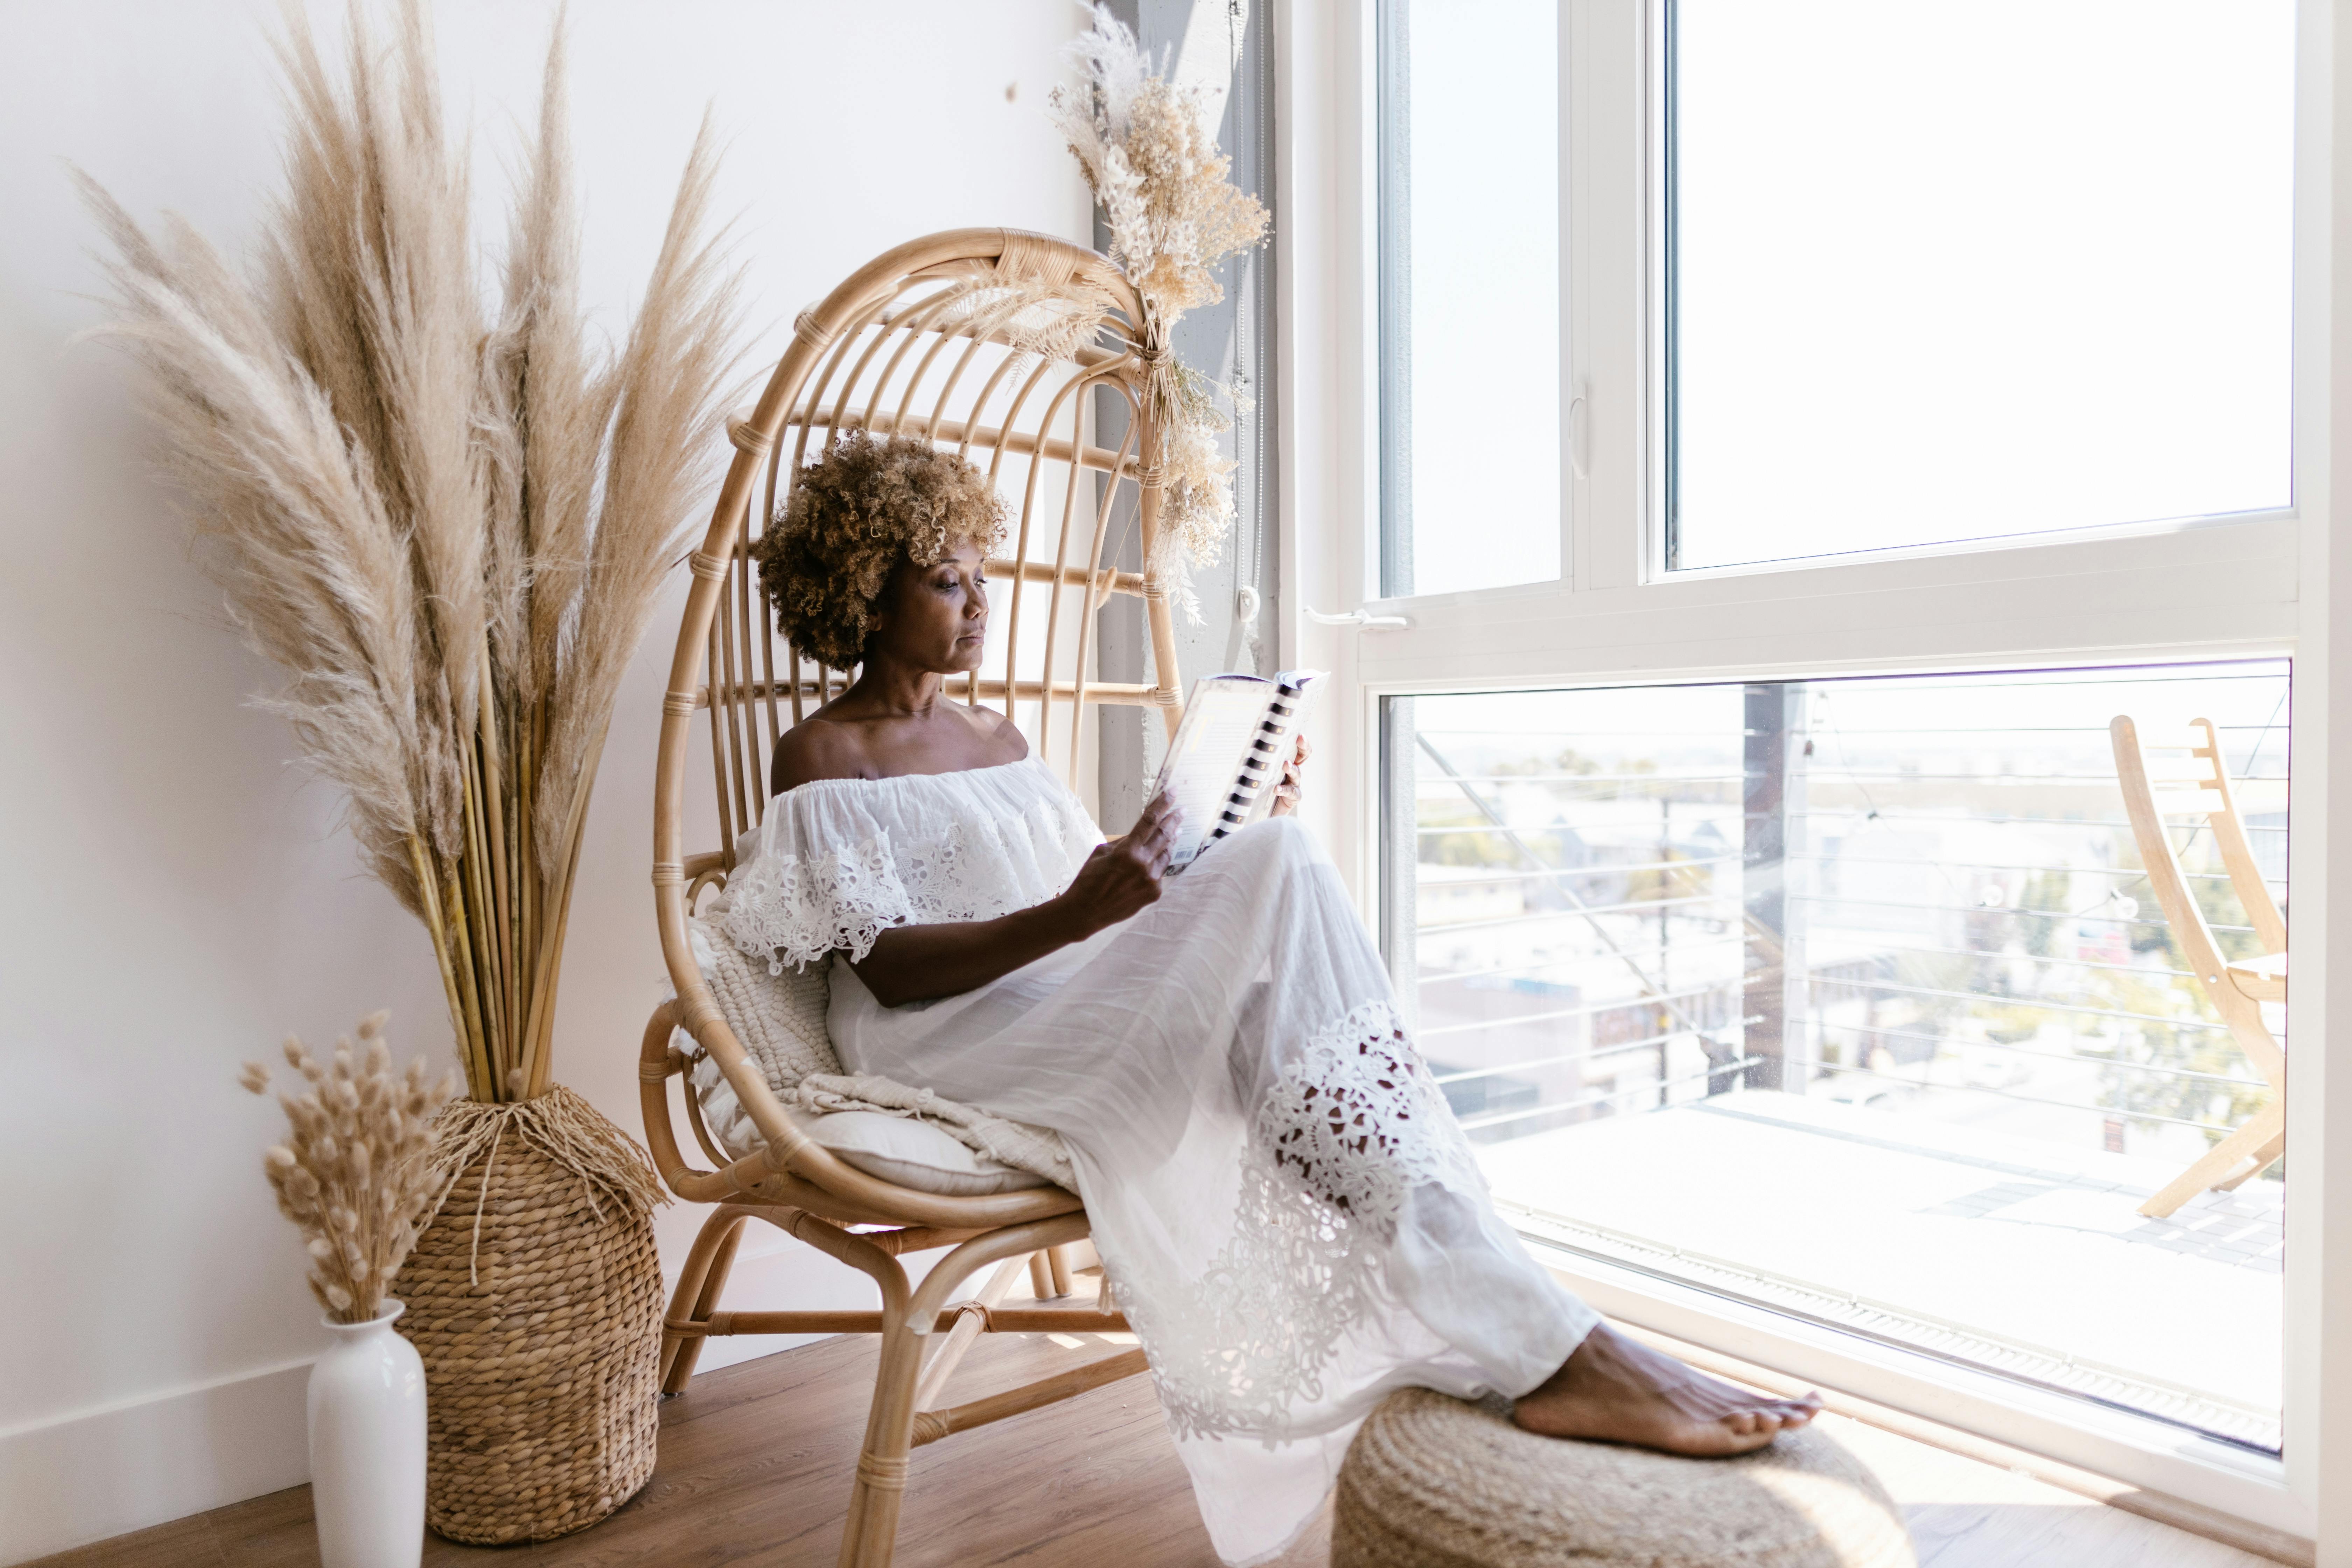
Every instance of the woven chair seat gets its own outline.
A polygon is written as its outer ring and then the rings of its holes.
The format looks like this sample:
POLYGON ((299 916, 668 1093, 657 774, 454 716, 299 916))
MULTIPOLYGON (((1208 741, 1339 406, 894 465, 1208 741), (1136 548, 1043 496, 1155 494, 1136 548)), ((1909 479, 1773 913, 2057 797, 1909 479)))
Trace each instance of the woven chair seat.
POLYGON ((1689 1459, 1614 1446, 1547 1438, 1521 1431, 1496 1405, 1473 1405, 1423 1389, 1391 1394, 1367 1422, 1346 1456, 1339 1481, 1330 1563, 1334 1568, 1916 1568, 1902 1512, 1870 1471, 1827 1435, 1811 1427, 1785 1435, 1759 1453, 1732 1459, 1689 1459))

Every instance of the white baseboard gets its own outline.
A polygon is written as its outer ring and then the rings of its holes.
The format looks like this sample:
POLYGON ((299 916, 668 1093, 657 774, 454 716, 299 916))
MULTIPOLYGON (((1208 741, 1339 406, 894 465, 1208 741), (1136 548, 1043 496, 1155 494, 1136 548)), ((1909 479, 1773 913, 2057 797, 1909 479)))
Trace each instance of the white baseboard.
MULTIPOLYGON (((16 1564, 305 1483, 308 1479, 306 1390, 310 1363, 308 1359, 203 1385, 0 1432, 0 1565, 16 1564)), ((709 1342, 697 1366, 700 1373, 774 1353, 824 1336, 737 1336, 709 1342)), ((787 1259, 744 1258, 734 1271, 748 1295, 763 1284, 781 1296, 787 1259)))
MULTIPOLYGON (((0 1565, 13 1564, 304 1483, 308 1479, 305 1393, 310 1361, 307 1358, 245 1374, 0 1432, 0 1565)), ((782 1237, 755 1232, 746 1237, 724 1293, 729 1305, 821 1310, 873 1306, 873 1287, 864 1277, 782 1237)), ((709 1342, 698 1363, 698 1374, 782 1352, 828 1335, 729 1336, 709 1342)), ((917 1281, 940 1253, 906 1259, 917 1281)), ((1076 1266, 1094 1264, 1091 1247, 1082 1246, 1076 1266)))
POLYGON ((305 1393, 310 1363, 305 1360, 0 1433, 0 1563, 16 1563, 298 1484, 308 1479, 305 1393))

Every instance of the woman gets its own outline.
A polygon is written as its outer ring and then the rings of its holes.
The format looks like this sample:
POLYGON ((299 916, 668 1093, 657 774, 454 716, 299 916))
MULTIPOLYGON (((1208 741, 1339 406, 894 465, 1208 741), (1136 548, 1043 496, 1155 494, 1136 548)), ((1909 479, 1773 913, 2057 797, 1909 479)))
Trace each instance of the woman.
POLYGON ((1155 800, 1128 835, 1108 842, 1005 716, 944 699, 944 679, 980 667, 989 611, 982 564, 1002 539, 1001 504, 983 475, 929 442, 853 435, 800 474, 789 504, 758 545, 763 585, 792 643, 858 679, 779 741, 759 851, 731 879, 728 932, 745 950, 780 963, 831 963, 831 1034, 845 1063, 1062 1133, 1115 1294, 1149 1355, 1160 1399, 1220 1555, 1235 1563, 1276 1552, 1315 1513, 1357 1425, 1384 1393, 1406 1384, 1515 1397, 1522 1427, 1704 1456, 1746 1452, 1811 1419, 1818 1402, 1769 1400, 1703 1377, 1612 1330, 1539 1268, 1492 1210, 1468 1147, 1396 1017, 1385 973, 1336 875, 1293 817, 1304 744, 1282 779, 1274 817, 1218 843, 1176 877, 1164 876, 1175 816, 1155 800))

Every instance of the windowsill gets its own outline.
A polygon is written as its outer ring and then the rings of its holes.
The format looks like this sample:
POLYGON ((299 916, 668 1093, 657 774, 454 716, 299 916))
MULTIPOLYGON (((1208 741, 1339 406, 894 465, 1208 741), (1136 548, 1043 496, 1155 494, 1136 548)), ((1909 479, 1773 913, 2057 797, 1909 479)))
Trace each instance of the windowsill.
POLYGON ((2156 1420, 2018 1384, 2004 1378, 1787 1316, 1559 1246, 1538 1232, 1525 1237, 1533 1253, 1568 1287, 1612 1318, 1827 1390, 1839 1392, 2098 1476, 2188 1502, 2259 1529, 2302 1540, 2315 1532, 2310 1507, 2288 1491, 2284 1463, 2156 1420))
MULTIPOLYGON (((2180 1498, 2145 1489, 1867 1400, 1830 1392, 1822 1398, 1824 1410, 1904 1437, 2028 1477, 2105 1505, 2298 1568, 2313 1568, 2315 1544, 2307 1537, 2263 1526, 2180 1498)), ((1806 1391, 1804 1381, 1649 1330, 1633 1328, 1633 1335, 1706 1372, 1772 1393, 1791 1394, 1806 1391)))
MULTIPOLYGON (((1668 1276, 1708 1293, 2227 1440, 2258 1455, 2280 1447, 2283 1183, 2257 1181, 2232 1194, 2203 1194, 2167 1220, 2147 1220, 2137 1207, 2178 1172, 2178 1162, 2002 1134, 1978 1121, 1862 1109, 1832 1097, 1851 1078, 1825 1080, 1805 1096, 1741 1089, 1643 1114, 1612 1116, 1485 1146, 1481 1161, 1504 1208, 1528 1233, 1601 1261, 1668 1276)), ((1937 1099, 1969 1107, 1964 1091, 1937 1099)))

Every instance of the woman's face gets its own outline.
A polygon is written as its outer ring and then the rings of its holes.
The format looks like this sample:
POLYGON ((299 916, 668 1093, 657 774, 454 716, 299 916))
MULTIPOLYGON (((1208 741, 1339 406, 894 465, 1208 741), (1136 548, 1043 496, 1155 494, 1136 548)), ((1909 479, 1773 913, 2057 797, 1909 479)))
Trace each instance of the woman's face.
POLYGON ((902 563, 886 593, 884 614, 868 647, 871 654, 928 672, 946 674, 977 670, 982 658, 988 612, 982 554, 975 544, 961 543, 946 558, 928 567, 902 563))

